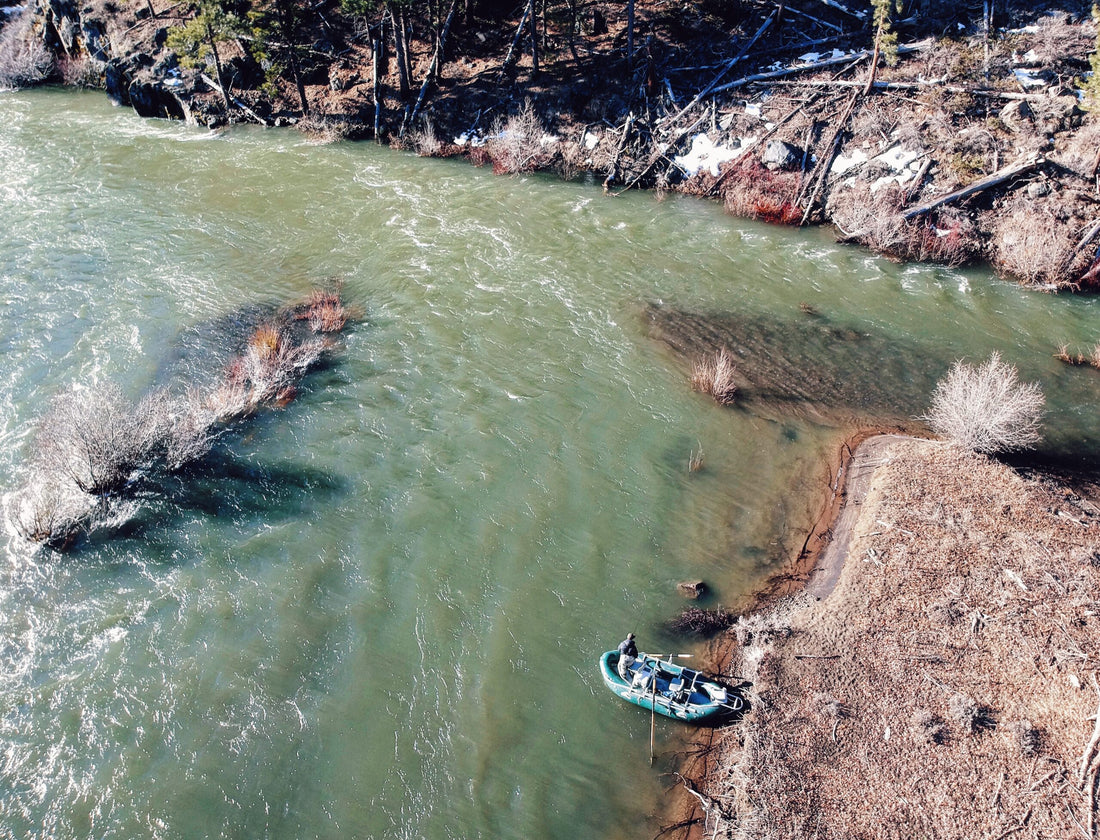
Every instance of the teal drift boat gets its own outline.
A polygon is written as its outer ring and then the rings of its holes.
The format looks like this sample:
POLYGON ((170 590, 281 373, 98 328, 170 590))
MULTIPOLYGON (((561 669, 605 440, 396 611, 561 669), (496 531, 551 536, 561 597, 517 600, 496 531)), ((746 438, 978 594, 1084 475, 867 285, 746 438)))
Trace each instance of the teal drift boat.
POLYGON ((619 650, 605 652, 600 659, 601 674, 606 685, 621 698, 642 707, 674 719, 689 722, 699 722, 741 711, 745 705, 742 698, 700 672, 642 654, 627 668, 625 677, 619 674, 619 650))

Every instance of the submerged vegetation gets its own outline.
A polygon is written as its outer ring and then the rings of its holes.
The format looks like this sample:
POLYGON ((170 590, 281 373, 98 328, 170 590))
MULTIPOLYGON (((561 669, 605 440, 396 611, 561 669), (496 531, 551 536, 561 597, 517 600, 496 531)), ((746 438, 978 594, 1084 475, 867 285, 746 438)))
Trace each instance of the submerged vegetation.
POLYGON ((126 399, 117 383, 100 383, 74 388, 58 396, 35 428, 25 484, 8 501, 8 517, 16 532, 26 540, 62 548, 99 524, 113 520, 149 488, 158 474, 176 472, 206 455, 220 435, 263 408, 282 406, 294 398, 298 382, 335 346, 329 336, 343 329, 350 315, 337 293, 318 290, 303 302, 277 311, 249 333, 240 352, 226 362, 221 374, 210 384, 154 389, 136 403, 126 399))

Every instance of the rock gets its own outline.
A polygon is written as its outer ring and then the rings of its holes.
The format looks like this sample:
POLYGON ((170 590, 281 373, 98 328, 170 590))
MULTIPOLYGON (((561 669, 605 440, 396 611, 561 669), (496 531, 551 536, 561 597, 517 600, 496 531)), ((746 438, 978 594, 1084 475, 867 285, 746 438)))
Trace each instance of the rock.
POLYGON ((1030 198, 1035 199, 1043 197, 1050 193, 1050 187, 1045 181, 1033 181, 1027 187, 1027 193, 1030 198))
POLYGON ((795 147, 783 141, 777 140, 771 140, 766 144, 762 159, 763 164, 772 170, 793 167, 801 158, 801 151, 795 147))
POLYGON ((334 66, 329 69, 328 86, 334 92, 344 91, 349 89, 360 83, 361 79, 358 73, 349 69, 334 66))
POLYGON ((130 79, 122 62, 118 59, 112 59, 106 64, 104 81, 105 91, 112 104, 123 106, 130 104, 128 92, 130 79))
POLYGON ((1010 131, 1017 133, 1026 128, 1030 128, 1034 121, 1034 113, 1028 102, 1020 100, 1010 102, 999 111, 999 119, 1010 131))
POLYGON ((1048 115, 1055 124, 1057 130, 1066 130, 1080 125, 1084 113, 1079 106, 1078 98, 1072 94, 1068 95, 1052 96, 1044 105, 1044 116, 1048 115))
POLYGON ((188 116, 180 101, 174 94, 162 87, 159 82, 148 80, 135 81, 128 87, 128 96, 131 105, 138 114, 143 117, 153 117, 185 120, 188 116))
POLYGON ((704 581, 700 580, 684 581, 677 584, 678 591, 683 595, 691 599, 699 599, 706 591, 707 587, 704 581))
POLYGON ((103 22, 97 19, 82 18, 80 32, 85 50, 92 59, 102 63, 108 61, 109 57, 110 45, 103 22))

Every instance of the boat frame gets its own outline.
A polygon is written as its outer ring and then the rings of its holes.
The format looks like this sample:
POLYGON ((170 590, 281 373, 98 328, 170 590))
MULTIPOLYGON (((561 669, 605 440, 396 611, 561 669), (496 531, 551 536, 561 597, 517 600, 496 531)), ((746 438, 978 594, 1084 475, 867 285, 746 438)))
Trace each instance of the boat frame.
POLYGON ((700 722, 720 716, 735 714, 744 709, 744 700, 721 684, 698 671, 664 660, 642 653, 629 667, 630 681, 625 680, 618 672, 620 653, 615 649, 602 654, 599 663, 602 677, 606 685, 621 698, 641 707, 674 719, 689 722, 700 722))

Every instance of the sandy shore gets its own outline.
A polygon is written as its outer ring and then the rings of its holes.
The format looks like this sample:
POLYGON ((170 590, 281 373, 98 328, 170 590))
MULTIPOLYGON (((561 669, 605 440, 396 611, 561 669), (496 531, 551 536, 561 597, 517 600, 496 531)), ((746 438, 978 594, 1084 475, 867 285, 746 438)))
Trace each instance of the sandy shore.
POLYGON ((939 443, 883 434, 863 441, 842 466, 844 488, 805 587, 743 617, 729 635, 728 675, 746 679, 751 710, 740 724, 707 733, 683 769, 693 831, 709 837, 829 838, 880 837, 1093 837, 1097 824, 1096 791, 1100 757, 1092 738, 1100 693, 1100 513, 1092 501, 1048 479, 1022 476, 998 461, 958 451, 939 443))

